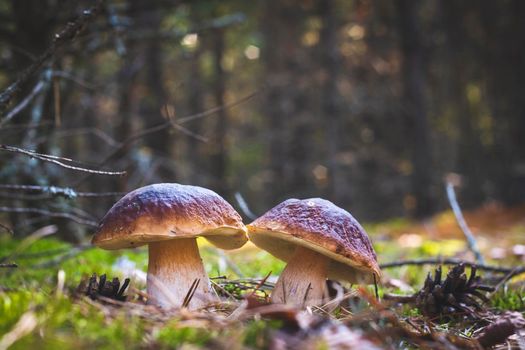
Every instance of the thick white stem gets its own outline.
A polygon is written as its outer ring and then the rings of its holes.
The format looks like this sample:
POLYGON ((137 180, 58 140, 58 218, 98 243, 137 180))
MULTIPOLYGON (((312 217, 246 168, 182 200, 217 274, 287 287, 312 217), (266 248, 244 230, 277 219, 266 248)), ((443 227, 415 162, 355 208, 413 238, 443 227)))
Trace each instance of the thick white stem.
POLYGON ((297 247, 294 255, 281 274, 275 286, 271 296, 272 302, 289 304, 301 307, 305 306, 318 305, 323 304, 326 286, 328 258, 312 250, 301 247, 297 247))
POLYGON ((198 282, 195 292, 187 307, 191 309, 196 309, 207 305, 207 304, 216 300, 216 296, 211 289, 210 283, 202 262, 197 244, 195 239, 173 239, 175 240, 163 241, 149 244, 149 260, 147 282, 147 290, 150 297, 150 303, 166 308, 183 306, 184 299, 196 281, 198 282))

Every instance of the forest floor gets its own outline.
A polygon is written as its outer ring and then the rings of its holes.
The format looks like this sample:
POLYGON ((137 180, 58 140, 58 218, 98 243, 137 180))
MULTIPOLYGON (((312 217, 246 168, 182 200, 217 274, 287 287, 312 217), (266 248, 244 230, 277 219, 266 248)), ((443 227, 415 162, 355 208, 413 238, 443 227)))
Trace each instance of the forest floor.
MULTIPOLYGON (((2 263, 16 262, 18 267, 0 269, 0 349, 28 349, 109 348, 114 349, 149 348, 272 349, 342 349, 407 348, 480 349, 480 338, 486 333, 485 345, 496 344, 495 334, 509 333, 510 337, 499 346, 525 349, 525 331, 519 331, 525 310, 525 273, 504 281, 505 275, 478 269, 486 284, 491 284, 497 291, 485 293, 490 300, 474 313, 456 312, 447 317, 431 317, 413 304, 400 305, 384 299, 385 294, 411 295, 421 289, 428 273, 434 271, 438 265, 402 266, 386 269, 379 290, 380 301, 376 300, 374 286, 343 289, 334 284, 334 301, 323 307, 301 311, 286 307, 264 304, 264 297, 270 290, 284 264, 250 244, 236 251, 223 253, 202 240, 199 244, 205 266, 224 302, 197 312, 182 310, 163 312, 143 302, 144 278, 147 262, 147 250, 105 251, 85 245, 73 246, 40 232, 22 241, 11 239, 9 234, 0 234, 0 257, 2 263), (102 297, 89 298, 76 287, 94 274, 132 280, 126 292, 128 300, 124 302, 102 297), (490 329, 495 323, 501 328, 496 331, 490 329), (506 318, 512 319, 506 325, 500 321, 506 318)), ((423 223, 400 220, 366 226, 381 263, 411 259, 449 257, 472 261, 472 256, 451 212, 444 212, 423 223)), ((476 237, 487 264, 520 268, 524 265, 525 207, 504 208, 494 204, 464 214, 476 237)), ((443 280, 449 268, 444 266, 443 280)))

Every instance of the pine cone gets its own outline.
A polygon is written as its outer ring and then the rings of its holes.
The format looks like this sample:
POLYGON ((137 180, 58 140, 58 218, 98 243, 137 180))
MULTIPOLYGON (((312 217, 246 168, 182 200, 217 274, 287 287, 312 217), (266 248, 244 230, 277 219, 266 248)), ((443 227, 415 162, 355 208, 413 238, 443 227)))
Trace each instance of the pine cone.
POLYGON ((77 293, 87 295, 93 300, 97 299, 101 296, 103 297, 120 301, 126 301, 127 296, 123 294, 131 281, 127 277, 121 287, 118 277, 113 278, 111 282, 108 282, 106 278, 106 274, 101 275, 99 279, 97 279, 97 274, 95 273, 87 280, 82 280, 80 284, 77 288, 77 293))
POLYGON ((476 267, 472 265, 470 277, 466 277, 464 264, 458 264, 449 271, 444 281, 442 279, 442 271, 440 266, 435 270, 434 279, 429 273, 421 290, 414 295, 415 304, 420 310, 423 315, 431 317, 443 315, 449 315, 456 312, 463 312, 471 316, 477 317, 476 311, 482 310, 481 303, 488 302, 488 298, 480 291, 494 291, 493 287, 483 285, 479 276, 476 276, 476 267))

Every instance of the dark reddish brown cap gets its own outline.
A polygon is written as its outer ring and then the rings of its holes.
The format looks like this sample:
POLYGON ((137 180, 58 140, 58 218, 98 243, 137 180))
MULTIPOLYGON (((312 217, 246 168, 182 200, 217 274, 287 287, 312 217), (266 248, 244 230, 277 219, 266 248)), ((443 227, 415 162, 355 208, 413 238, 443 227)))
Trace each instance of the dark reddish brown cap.
POLYGON ((95 235, 92 240, 93 244, 105 249, 117 249, 140 246, 152 242, 182 238, 206 237, 211 243, 222 249, 235 249, 241 247, 247 240, 245 227, 240 216, 231 205, 215 192, 201 187, 168 183, 164 183, 146 186, 132 191, 115 203, 102 220, 95 235))
POLYGON ((294 254, 296 246, 302 246, 316 251, 332 259, 328 268, 328 277, 332 279, 341 279, 356 283, 373 283, 374 273, 378 279, 381 275, 376 255, 370 240, 364 229, 350 213, 329 201, 317 198, 303 200, 291 199, 284 201, 247 226, 250 240, 256 245, 282 260, 287 262, 294 254))

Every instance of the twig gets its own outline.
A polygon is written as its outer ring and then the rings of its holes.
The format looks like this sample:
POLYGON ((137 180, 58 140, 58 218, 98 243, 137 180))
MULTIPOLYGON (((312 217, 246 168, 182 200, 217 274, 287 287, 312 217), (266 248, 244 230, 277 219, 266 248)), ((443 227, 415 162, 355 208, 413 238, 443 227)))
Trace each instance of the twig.
POLYGON ((59 265, 60 264, 67 260, 75 257, 80 253, 86 250, 92 249, 93 247, 92 245, 86 246, 88 245, 84 246, 79 246, 71 248, 68 252, 62 255, 56 257, 48 261, 43 262, 37 265, 32 266, 36 269, 39 268, 47 268, 59 265))
POLYGON ((39 321, 35 313, 31 308, 23 314, 9 332, 5 333, 1 339, 0 337, 0 350, 7 350, 15 343, 20 339, 33 331, 38 325, 39 321))
POLYGON ((38 240, 42 238, 53 234, 57 232, 57 227, 54 225, 49 225, 41 228, 35 231, 30 235, 21 241, 19 245, 7 256, 0 258, 0 262, 4 262, 8 260, 13 260, 21 252, 26 249, 31 245, 38 240))
POLYGON ((90 244, 80 244, 73 247, 69 246, 42 251, 31 253, 18 254, 17 257, 18 260, 39 258, 51 256, 69 252, 73 249, 79 249, 82 251, 94 247, 90 244))
POLYGON ((234 195, 237 202, 241 211, 245 214, 247 218, 251 220, 255 220, 257 217, 250 209, 248 205, 240 192, 236 192, 234 195))
POLYGON ((269 271, 267 275, 257 284, 252 292, 249 296, 251 297, 255 296, 255 293, 265 284, 267 280, 271 275, 272 271, 269 271))
POLYGON ((71 188, 67 187, 46 186, 28 185, 22 185, 0 184, 0 189, 4 189, 18 191, 37 192, 46 194, 50 197, 55 196, 59 196, 71 199, 77 197, 108 197, 121 196, 126 193, 120 192, 78 192, 71 188))
MULTIPOLYGON (((26 69, 22 72, 18 79, 0 94, 0 113, 2 115, 13 98, 19 91, 22 85, 28 81, 43 65, 48 60, 55 55, 56 51, 70 41, 74 39, 79 32, 90 22, 91 22, 102 9, 103 1, 98 1, 96 5, 88 9, 83 11, 81 15, 75 20, 73 22, 69 22, 63 29, 54 35, 54 38, 50 46, 26 69)), ((5 118, 0 123, 4 123, 5 118)))
MULTIPOLYGON (((174 126, 172 121, 168 121, 163 123, 141 131, 135 134, 130 136, 120 143, 120 146, 117 148, 101 161, 98 165, 100 167, 104 166, 124 149, 128 147, 138 140, 146 136, 163 130, 174 126)), ((191 121, 211 115, 223 109, 228 109, 236 106, 252 98, 258 94, 257 90, 236 101, 213 108, 209 110, 181 118, 176 120, 176 124, 180 125, 191 121)), ((91 176, 87 175, 81 179, 74 185, 78 186, 91 176)))
POLYGON ((0 263, 0 268, 16 268, 19 266, 15 263, 0 263))
POLYGON ((43 209, 37 208, 32 208, 10 207, 0 207, 0 212, 28 213, 37 214, 45 216, 60 218, 68 219, 80 224, 93 227, 97 227, 98 223, 94 221, 85 219, 67 212, 54 212, 43 209))
POLYGON ((1 223, 0 224, 0 228, 4 229, 6 231, 10 234, 12 235, 14 234, 13 230, 9 227, 1 223))
POLYGON ((177 124, 183 124, 193 120, 199 119, 210 115, 218 112, 219 111, 231 108, 243 103, 244 102, 249 100, 258 94, 258 90, 247 95, 240 99, 233 102, 218 106, 203 112, 181 118, 176 120, 177 124))
POLYGON ((48 121, 43 121, 45 122, 35 123, 27 123, 11 125, 2 127, 0 130, 0 132, 5 132, 9 131, 10 132, 14 132, 11 130, 15 130, 20 129, 20 131, 25 132, 29 129, 41 128, 52 125, 52 123, 48 121))
MULTIPOLYGON (((112 147, 119 147, 120 143, 113 139, 113 138, 103 131, 94 127, 80 127, 82 128, 77 128, 65 130, 57 131, 52 134, 54 139, 58 138, 91 134, 97 137, 103 141, 107 144, 112 147)), ((44 136, 37 138, 34 142, 35 145, 39 145, 49 140, 48 136, 44 136)))
POLYGON ((195 279, 191 286, 190 287, 184 299, 181 307, 185 308, 186 307, 188 306, 192 299, 197 289, 200 282, 200 279, 195 279))
POLYGON ((0 128, 9 121, 15 116, 23 110, 43 89, 47 83, 44 79, 41 79, 34 87, 32 91, 17 105, 0 121, 0 128))
POLYGON ((465 220, 460 207, 457 201, 456 196, 454 189, 454 185, 451 181, 447 181, 446 188, 447 196, 450 204, 459 226, 464 234, 466 238, 469 249, 474 253, 477 264, 483 264, 484 260, 482 255, 477 245, 477 242, 473 234, 469 228, 465 220))
POLYGON ((512 277, 520 274, 525 273, 525 266, 521 266, 517 268, 505 267, 482 264, 478 264, 474 262, 465 261, 460 259, 444 258, 445 259, 437 258, 431 258, 429 259, 419 259, 399 261, 384 264, 380 264, 380 269, 385 269, 413 265, 417 266, 424 265, 434 265, 438 264, 445 265, 456 265, 461 263, 465 265, 470 267, 475 266, 477 269, 491 272, 502 273, 512 273, 512 277))
POLYGON ((38 153, 34 151, 22 149, 20 148, 7 145, 0 144, 0 150, 9 151, 7 152, 17 153, 29 156, 33 158, 52 163, 58 165, 67 169, 85 172, 93 174, 106 175, 118 176, 125 175, 127 171, 119 171, 115 172, 111 171, 104 171, 91 169, 65 164, 64 161, 70 162, 74 162, 72 159, 61 157, 38 153))

